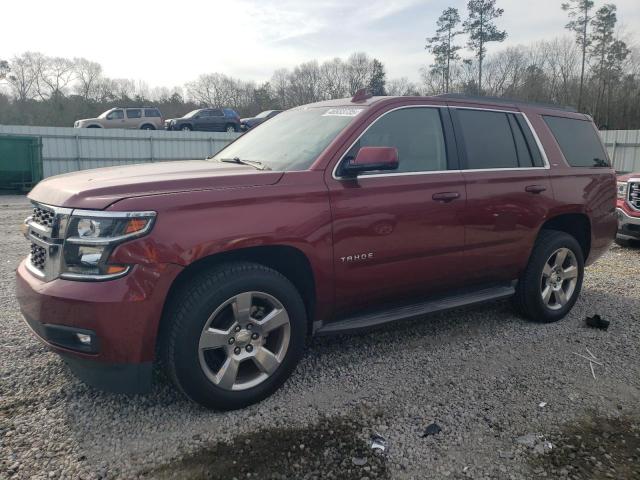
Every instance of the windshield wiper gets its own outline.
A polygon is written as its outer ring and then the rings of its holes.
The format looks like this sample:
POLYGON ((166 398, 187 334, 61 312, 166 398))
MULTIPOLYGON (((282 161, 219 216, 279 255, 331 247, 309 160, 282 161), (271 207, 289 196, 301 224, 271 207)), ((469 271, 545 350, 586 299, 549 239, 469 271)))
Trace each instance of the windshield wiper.
POLYGON ((270 170, 270 168, 261 162, 253 160, 248 160, 242 159, 238 157, 232 158, 223 158, 219 159, 220 162, 242 164, 251 166, 259 170, 270 170))

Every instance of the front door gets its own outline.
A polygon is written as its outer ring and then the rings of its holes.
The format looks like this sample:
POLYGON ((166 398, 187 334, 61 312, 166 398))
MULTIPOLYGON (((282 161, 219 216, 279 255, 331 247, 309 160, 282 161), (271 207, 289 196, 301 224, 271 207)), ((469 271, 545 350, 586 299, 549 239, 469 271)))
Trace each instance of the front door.
POLYGON ((422 297, 443 291, 464 281, 461 277, 464 242, 464 226, 459 218, 467 200, 462 174, 457 170, 457 157, 447 109, 433 106, 412 106, 387 112, 372 123, 343 157, 342 161, 355 156, 361 146, 395 147, 398 151, 399 169, 392 172, 370 172, 353 179, 338 177, 337 170, 327 173, 333 223, 336 315, 347 314, 351 310, 378 305, 394 300, 422 297))

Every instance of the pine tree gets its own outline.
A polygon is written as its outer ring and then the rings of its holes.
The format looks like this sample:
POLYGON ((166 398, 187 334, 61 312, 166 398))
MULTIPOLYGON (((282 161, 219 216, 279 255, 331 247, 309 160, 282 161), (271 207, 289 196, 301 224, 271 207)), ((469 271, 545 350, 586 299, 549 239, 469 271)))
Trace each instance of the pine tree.
POLYGON ((593 8, 594 4, 594 0, 569 0, 569 2, 562 4, 562 9, 568 12, 570 20, 564 27, 576 33, 576 44, 581 48, 582 55, 580 80, 578 98, 578 110, 581 110, 584 85, 585 66, 588 49, 591 43, 591 39, 589 35, 589 28, 592 18, 589 13, 593 8))
POLYGON ((464 31, 469 35, 468 48, 474 52, 478 60, 478 94, 482 93, 482 71, 483 61, 486 55, 486 44, 490 42, 503 42, 507 35, 506 31, 499 31, 493 21, 502 16, 504 10, 500 8, 495 7, 496 0, 469 0, 467 5, 468 11, 468 18, 463 22, 464 31))
POLYGON ((378 59, 373 59, 372 64, 372 70, 368 85, 368 89, 371 94, 375 96, 382 96, 386 95, 385 87, 386 83, 386 73, 383 65, 378 59))
POLYGON ((453 43, 456 36, 462 33, 457 27, 461 21, 459 13, 456 8, 450 7, 443 11, 437 22, 437 26, 436 35, 427 39, 426 49, 434 54, 435 59, 434 64, 430 67, 432 71, 441 75, 443 88, 444 93, 449 93, 450 79, 451 63, 461 59, 457 52, 462 48, 453 43))

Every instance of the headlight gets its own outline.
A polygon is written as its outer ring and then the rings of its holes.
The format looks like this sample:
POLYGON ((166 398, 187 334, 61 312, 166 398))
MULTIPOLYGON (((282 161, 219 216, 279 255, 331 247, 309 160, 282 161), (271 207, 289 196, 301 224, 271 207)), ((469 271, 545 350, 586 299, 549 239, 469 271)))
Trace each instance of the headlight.
POLYGON ((126 274, 129 270, 129 266, 108 263, 109 257, 116 246, 125 241, 147 234, 151 229, 156 216, 156 212, 106 212, 79 210, 75 210, 69 220, 64 243, 63 256, 60 276, 67 279, 80 280, 103 280, 115 278, 126 274))
POLYGON ((622 199, 626 199, 627 191, 627 182, 617 182, 617 194, 618 198, 622 199))

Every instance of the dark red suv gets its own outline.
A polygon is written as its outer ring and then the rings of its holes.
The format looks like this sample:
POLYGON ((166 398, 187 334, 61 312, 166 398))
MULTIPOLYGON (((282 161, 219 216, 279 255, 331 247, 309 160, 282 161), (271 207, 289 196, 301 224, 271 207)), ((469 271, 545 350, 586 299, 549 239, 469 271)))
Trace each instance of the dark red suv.
POLYGON ((89 384, 126 393, 149 388, 153 363, 159 360, 175 383, 188 397, 210 408, 238 408, 265 398, 282 384, 300 360, 307 335, 343 333, 440 310, 511 297, 518 312, 536 322, 551 322, 563 318, 577 301, 585 267, 604 253, 616 235, 616 178, 590 117, 561 109, 481 99, 450 97, 358 97, 329 101, 290 109, 236 140, 211 159, 108 168, 52 177, 38 184, 30 194, 34 209, 24 226, 32 249, 17 271, 17 291, 24 318, 38 336, 65 359, 75 373, 89 384))

